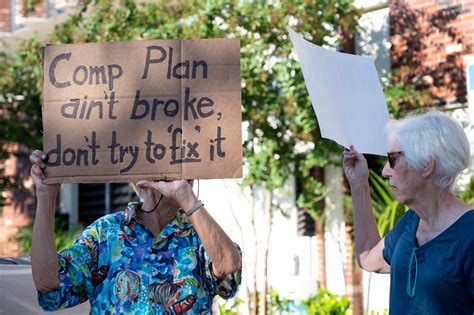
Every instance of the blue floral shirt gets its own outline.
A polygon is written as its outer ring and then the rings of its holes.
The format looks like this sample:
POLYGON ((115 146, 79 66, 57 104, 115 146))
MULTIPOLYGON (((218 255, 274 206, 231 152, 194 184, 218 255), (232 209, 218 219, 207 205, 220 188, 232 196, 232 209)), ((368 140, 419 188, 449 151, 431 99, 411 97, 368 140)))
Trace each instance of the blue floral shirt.
POLYGON ((137 221, 134 215, 136 204, 130 203, 126 211, 119 212, 102 217, 86 228, 74 244, 58 253, 60 286, 57 290, 46 292, 38 292, 39 306, 48 311, 72 307, 89 299, 92 314, 175 314, 183 313, 196 314, 210 314, 212 310, 212 303, 216 294, 224 298, 229 298, 235 295, 241 281, 241 271, 228 275, 223 279, 216 278, 212 271, 212 263, 191 223, 187 221, 183 212, 179 212, 176 216, 161 232, 158 238, 137 221))

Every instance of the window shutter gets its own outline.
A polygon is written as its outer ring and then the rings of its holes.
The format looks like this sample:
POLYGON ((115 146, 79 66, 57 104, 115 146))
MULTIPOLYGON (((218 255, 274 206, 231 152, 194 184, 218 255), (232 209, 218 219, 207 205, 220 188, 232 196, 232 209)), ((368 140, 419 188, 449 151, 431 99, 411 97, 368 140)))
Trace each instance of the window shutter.
POLYGON ((128 202, 138 200, 132 188, 127 184, 110 183, 104 184, 79 184, 79 221, 86 226, 90 224, 99 218, 107 214, 126 209, 128 202))

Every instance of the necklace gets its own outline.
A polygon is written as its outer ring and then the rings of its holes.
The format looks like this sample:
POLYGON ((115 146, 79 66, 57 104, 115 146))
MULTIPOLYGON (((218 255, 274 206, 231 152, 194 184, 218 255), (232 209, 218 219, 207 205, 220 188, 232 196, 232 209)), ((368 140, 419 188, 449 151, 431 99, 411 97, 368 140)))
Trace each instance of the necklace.
POLYGON ((150 213, 156 210, 156 209, 159 205, 163 197, 163 195, 161 195, 156 205, 150 210, 146 210, 142 209, 142 207, 143 203, 140 203, 138 209, 140 211, 146 214, 150 213))

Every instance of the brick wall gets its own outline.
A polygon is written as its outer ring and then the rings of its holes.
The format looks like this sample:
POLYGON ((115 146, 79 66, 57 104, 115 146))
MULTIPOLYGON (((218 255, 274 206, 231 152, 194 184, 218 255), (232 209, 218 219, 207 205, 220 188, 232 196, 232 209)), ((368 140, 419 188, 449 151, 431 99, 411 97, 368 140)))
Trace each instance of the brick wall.
POLYGON ((47 17, 47 1, 49 0, 41 0, 43 1, 39 1, 34 7, 34 11, 28 11, 24 6, 24 2, 22 1, 16 1, 16 10, 17 14, 22 16, 25 17, 47 17))
MULTIPOLYGON (((31 219, 33 215, 35 205, 35 201, 31 192, 33 188, 32 179, 28 176, 29 172, 30 164, 27 157, 18 157, 12 154, 0 167, 4 168, 5 176, 16 176, 23 179, 23 184, 26 189, 25 191, 17 191, 9 190, 1 192, 7 204, 1 209, 0 216, 0 256, 13 257, 22 254, 21 249, 10 239, 17 234, 19 228, 31 223, 31 219)), ((12 144, 4 147, 7 151, 17 153, 21 152, 24 156, 28 152, 27 149, 17 144, 12 144)))
POLYGON ((474 53, 474 0, 444 0, 440 1, 414 0, 396 0, 390 2, 390 31, 392 70, 398 70, 396 77, 406 82, 412 83, 421 89, 426 89, 430 91, 437 104, 442 105, 452 103, 466 103, 466 84, 464 60, 464 56, 474 53))
POLYGON ((20 1, 0 0, 0 32, 13 32, 14 30, 12 24, 16 18, 20 16, 25 18, 28 17, 38 17, 43 18, 47 17, 48 3, 47 5, 48 0, 43 0, 36 4, 33 11, 29 11, 25 9, 24 5, 24 1, 20 1))
POLYGON ((0 3, 0 32, 11 32, 10 17, 10 1, 8 0, 1 0, 0 3))

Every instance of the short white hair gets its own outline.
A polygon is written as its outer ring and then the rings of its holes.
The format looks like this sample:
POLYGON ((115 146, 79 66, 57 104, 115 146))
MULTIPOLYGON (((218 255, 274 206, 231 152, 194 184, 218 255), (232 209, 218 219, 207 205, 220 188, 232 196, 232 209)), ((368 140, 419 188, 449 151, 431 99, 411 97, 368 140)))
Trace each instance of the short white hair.
POLYGON ((446 114, 436 110, 429 110, 424 113, 410 115, 404 119, 400 120, 391 120, 387 125, 386 130, 389 141, 394 141, 399 145, 407 160, 409 166, 419 171, 423 170, 426 166, 430 155, 436 159, 436 167, 433 173, 435 184, 443 189, 452 190, 454 181, 461 172, 470 165, 470 145, 467 137, 461 125, 455 120, 446 114))

